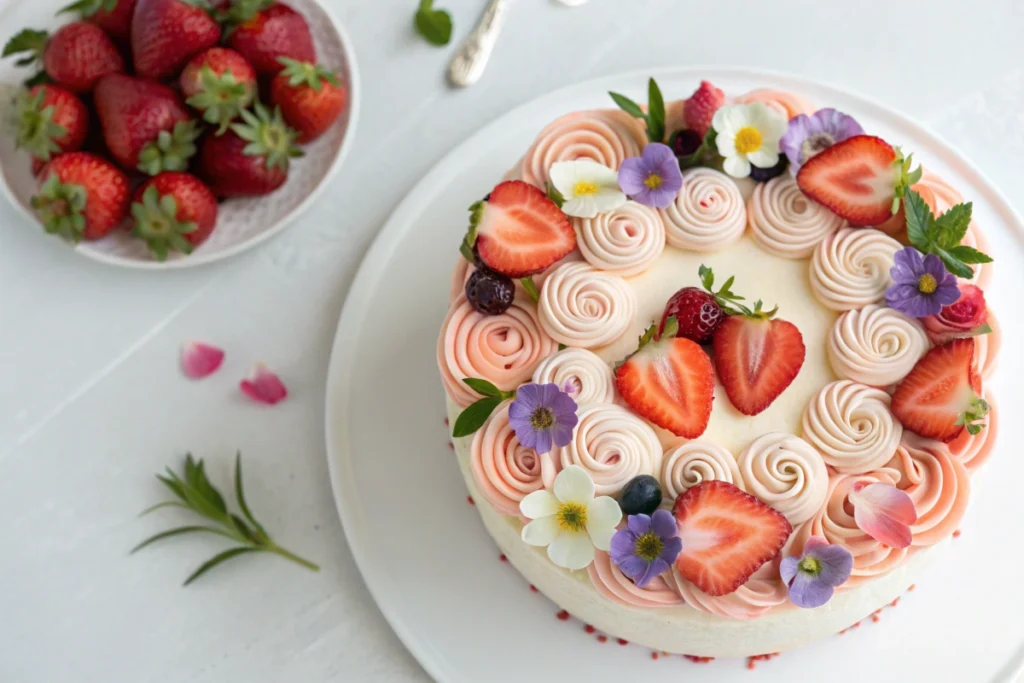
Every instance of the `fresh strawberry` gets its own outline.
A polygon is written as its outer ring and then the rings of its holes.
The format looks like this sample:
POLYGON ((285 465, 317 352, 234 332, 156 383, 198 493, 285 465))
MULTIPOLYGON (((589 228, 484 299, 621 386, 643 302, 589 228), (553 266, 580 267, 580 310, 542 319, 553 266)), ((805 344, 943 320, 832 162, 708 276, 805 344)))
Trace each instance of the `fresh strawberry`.
POLYGON ((920 168, 911 172, 911 157, 905 157, 881 138, 865 135, 859 135, 847 139, 811 157, 800 169, 797 175, 798 185, 804 193, 846 220, 853 226, 885 225, 892 226, 890 220, 900 207, 900 200, 908 187, 917 182, 921 174, 920 168))
POLYGON ((217 200, 212 191, 196 177, 187 173, 175 172, 164 172, 150 179, 137 189, 131 211, 134 224, 132 234, 145 240, 152 254, 159 260, 166 260, 169 250, 188 254, 208 237, 215 227, 218 210, 217 200))
POLYGON ((703 80, 697 90, 684 103, 684 118, 687 128, 695 131, 703 138, 711 127, 713 116, 725 102, 725 93, 708 81, 703 80))
POLYGON ((155 82, 116 73, 103 78, 96 86, 95 104, 107 146, 113 158, 127 170, 137 169, 149 175, 155 175, 165 170, 184 171, 196 150, 195 141, 199 132, 195 122, 176 92, 167 86, 155 82))
POLYGON ((127 215, 130 194, 129 179, 120 169, 99 156, 86 152, 70 152, 56 157, 39 173, 40 191, 31 199, 31 204, 43 222, 46 231, 72 241, 100 239, 117 227, 127 215))
POLYGON ((892 412, 906 428, 924 437, 949 442, 958 436, 965 428, 973 435, 984 426, 977 423, 987 414, 989 406, 981 397, 981 379, 974 366, 975 342, 973 338, 958 338, 933 348, 920 359, 911 371, 897 386, 892 398, 892 412))
POLYGON ((633 411, 654 424, 682 437, 691 439, 699 437, 706 429, 712 409, 714 382, 712 365, 708 356, 697 343, 689 339, 676 337, 676 322, 671 317, 665 326, 663 337, 655 339, 656 325, 652 325, 641 338, 637 351, 623 362, 615 371, 615 383, 619 393, 633 411))
POLYGON ((792 532, 792 526, 785 516, 733 484, 711 479, 689 489, 676 499, 673 510, 684 548, 676 560, 676 566, 683 577, 711 596, 721 596, 734 592, 756 571, 780 552, 792 532))
POLYGON ((279 61, 285 68, 274 77, 271 84, 271 101, 281 108, 285 121, 300 133, 299 142, 304 144, 313 141, 327 131, 343 112, 347 103, 348 93, 336 74, 314 64, 282 57, 279 61))
POLYGON ((221 136, 207 136, 202 144, 198 161, 199 173, 218 197, 256 196, 268 194, 282 185, 287 179, 291 158, 303 155, 295 143, 299 134, 284 123, 280 109, 275 109, 273 113, 257 101, 255 111, 243 110, 241 114, 243 122, 232 125, 227 133, 221 136))
POLYGON ((576 246, 576 234, 570 220, 544 192, 522 180, 504 181, 496 186, 485 199, 470 206, 471 225, 462 249, 464 253, 475 250, 480 259, 491 269, 514 278, 520 278, 541 272, 573 251, 576 246))
POLYGON ((249 63, 237 52, 226 48, 214 47, 195 56, 186 66, 180 77, 180 85, 189 105, 203 113, 203 119, 208 123, 219 126, 217 134, 223 134, 231 123, 239 116, 240 112, 252 103, 258 86, 255 72, 249 63))
POLYGON ((58 86, 45 84, 36 86, 20 94, 17 101, 18 127, 16 138, 17 146, 30 152, 35 160, 49 161, 54 154, 80 150, 88 134, 89 116, 88 110, 79 97, 70 91, 58 86))
POLYGON ((62 27, 51 36, 47 32, 28 29, 22 31, 9 40, 2 53, 3 57, 18 54, 25 55, 16 62, 17 66, 27 66, 40 62, 46 74, 57 84, 77 93, 90 92, 103 75, 124 72, 124 61, 113 42, 102 29, 92 23, 76 22, 62 27))
POLYGON ((737 410, 746 415, 755 415, 766 409, 794 380, 803 364, 806 350, 799 329, 790 322, 773 318, 775 311, 763 312, 758 301, 753 311, 745 309, 743 313, 728 316, 714 333, 713 343, 716 371, 730 401, 737 410))
POLYGON ((677 336, 686 338, 701 344, 708 343, 726 315, 712 293, 697 287, 686 287, 676 292, 668 301, 659 326, 659 334, 663 333, 668 318, 675 318, 678 324, 677 336))
POLYGON ((202 0, 138 0, 132 23, 131 41, 133 61, 138 76, 159 80, 175 74, 195 55, 217 44, 221 37, 221 27, 208 13, 202 0))
POLYGON ((79 0, 63 8, 58 13, 76 12, 85 20, 98 26, 102 29, 114 40, 126 44, 130 39, 132 19, 136 4, 136 0, 79 0))
POLYGON ((309 27, 304 17, 286 4, 272 0, 234 0, 227 13, 228 21, 234 28, 229 30, 228 45, 242 54, 260 74, 275 74, 283 68, 278 59, 285 57, 301 62, 316 63, 317 59, 316 51, 309 27))

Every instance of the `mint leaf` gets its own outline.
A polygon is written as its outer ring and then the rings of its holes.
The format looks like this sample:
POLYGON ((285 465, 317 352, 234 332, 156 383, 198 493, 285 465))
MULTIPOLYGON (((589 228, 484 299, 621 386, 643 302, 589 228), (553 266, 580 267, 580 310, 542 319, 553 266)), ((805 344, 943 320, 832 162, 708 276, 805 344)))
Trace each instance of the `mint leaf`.
POLYGON ((713 294, 714 276, 712 269, 702 264, 699 269, 699 275, 703 287, 713 294))
POLYGON ((630 99, 620 94, 613 92, 609 92, 610 96, 619 108, 632 116, 642 119, 646 122, 647 116, 638 104, 630 99))
POLYGON ((464 378, 462 381, 476 392, 486 397, 502 397, 505 393, 492 383, 486 380, 479 378, 464 378))
POLYGON ((968 202, 955 205, 936 219, 935 224, 936 231, 935 240, 941 248, 948 249, 958 246, 965 235, 971 222, 972 208, 972 203, 968 202))
POLYGON ((931 252, 939 256, 949 272, 963 279, 972 279, 974 274, 972 269, 954 256, 950 252, 938 247, 934 247, 931 252))
POLYGON ((562 208, 565 202, 565 198, 550 181, 546 183, 546 196, 560 208, 562 208))
POLYGON ((960 245, 948 249, 947 251, 951 256, 964 263, 969 264, 989 263, 993 261, 991 257, 970 246, 960 245))
POLYGON ((520 278, 520 282, 526 292, 535 304, 539 302, 539 291, 532 277, 520 278))
POLYGON ((931 251, 931 225, 934 220, 931 210, 920 194, 912 190, 907 192, 904 201, 908 239, 914 247, 922 252, 927 253, 931 251))
POLYGON ((651 78, 648 85, 648 108, 647 129, 648 137, 651 142, 662 142, 665 137, 665 130, 666 116, 664 100, 660 89, 655 80, 651 78))
POLYGON ((453 437, 457 438, 467 436, 477 431, 486 421, 491 414, 501 403, 503 399, 495 397, 485 397, 472 404, 460 413, 453 428, 453 437))
POLYGON ((452 31, 452 20, 450 15, 446 10, 433 10, 433 0, 421 0, 414 19, 414 26, 419 34, 430 43, 436 46, 443 46, 450 42, 452 31))

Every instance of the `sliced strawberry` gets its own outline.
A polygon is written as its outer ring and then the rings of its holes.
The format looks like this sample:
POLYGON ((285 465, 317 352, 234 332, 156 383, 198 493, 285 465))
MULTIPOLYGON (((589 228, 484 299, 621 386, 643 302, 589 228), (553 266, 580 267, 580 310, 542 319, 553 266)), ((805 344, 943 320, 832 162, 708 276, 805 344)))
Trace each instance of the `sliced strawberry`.
POLYGON ((755 415, 766 409, 794 380, 803 364, 806 350, 799 329, 788 321, 771 319, 770 314, 756 313, 752 315, 732 315, 726 318, 715 333, 713 340, 716 370, 730 401, 739 412, 748 415, 755 415))
POLYGON ((570 219, 542 190, 522 181, 515 180, 499 183, 484 200, 473 205, 470 230, 466 240, 469 248, 475 247, 479 258, 491 269, 514 278, 520 278, 541 272, 573 251, 576 246, 576 235, 570 219))
POLYGON ((984 426, 977 423, 988 413, 989 405, 980 397, 981 379, 974 367, 975 342, 973 338, 958 338, 933 348, 921 358, 912 370, 898 385, 892 397, 892 412, 906 428, 921 436, 947 442, 957 437, 966 427, 971 434, 977 433, 984 426))
POLYGON ((676 499, 674 509, 683 549, 676 561, 676 566, 683 577, 711 596, 720 596, 734 592, 759 568, 778 554, 792 533, 792 526, 784 515, 732 484, 711 479, 691 488, 676 499))
POLYGON ((893 212, 893 203, 901 182, 902 158, 896 149, 877 136, 858 135, 836 144, 808 160, 797 173, 797 183, 804 193, 848 221, 852 226, 879 225, 889 220, 893 212))
POLYGON ((617 368, 615 375, 616 386, 620 394, 633 411, 654 424, 682 437, 697 438, 705 431, 711 414, 714 388, 713 369, 709 358, 698 344, 688 339, 675 337, 677 329, 675 319, 670 317, 661 340, 653 341, 656 325, 652 325, 641 339, 639 349, 617 368))

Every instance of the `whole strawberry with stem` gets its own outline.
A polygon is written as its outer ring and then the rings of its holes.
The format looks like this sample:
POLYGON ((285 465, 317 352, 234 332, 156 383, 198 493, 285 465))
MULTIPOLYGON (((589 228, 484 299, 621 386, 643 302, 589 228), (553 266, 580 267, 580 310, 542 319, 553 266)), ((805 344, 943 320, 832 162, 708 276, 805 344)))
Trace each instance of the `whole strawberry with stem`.
POLYGON ((87 108, 78 96, 70 91, 55 85, 46 84, 36 86, 19 94, 16 104, 18 128, 16 135, 17 146, 31 153, 35 161, 49 162, 56 154, 80 150, 88 135, 89 113, 87 108))
POLYGON ((321 66, 307 62, 300 62, 283 56, 279 61, 284 68, 273 78, 271 85, 271 102, 281 108, 285 121, 300 133, 299 142, 304 144, 313 141, 325 133, 344 111, 349 96, 337 75, 321 66))
POLYGON ((317 55, 312 36, 305 18, 286 4, 272 0, 233 0, 225 14, 229 26, 227 44, 242 54, 260 74, 275 74, 283 68, 278 59, 285 57, 301 62, 316 63, 317 55))
POLYGON ((170 250, 188 254, 208 237, 215 227, 218 211, 217 201, 212 191, 199 179, 191 174, 179 172, 164 172, 150 179, 136 190, 134 201, 130 209, 134 225, 131 234, 146 241, 150 251, 158 260, 165 261, 170 250))
POLYGON ((218 126, 217 135, 223 134, 240 113, 252 103, 258 87, 256 73, 248 62, 237 52, 228 48, 214 47, 198 54, 189 61, 180 77, 180 85, 188 105, 202 113, 204 122, 218 126))
POLYGON ((132 20, 137 0, 78 0, 60 10, 57 15, 72 12, 77 13, 82 19, 98 26, 117 42, 127 43, 130 37, 132 20))
POLYGON ((45 231, 72 242, 99 239, 118 227, 127 215, 130 193, 129 181, 126 175, 113 164, 99 156, 88 152, 70 152, 56 157, 42 169, 39 175, 40 189, 30 202, 43 224, 45 231))
POLYGON ((212 18, 206 8, 205 0, 138 0, 132 22, 131 43, 134 66, 137 74, 143 77, 158 80, 177 74, 193 56, 217 44, 220 40, 222 32, 220 25, 212 18))
POLYGON ((92 23, 75 22, 58 29, 52 36, 45 31, 25 29, 10 39, 3 49, 2 56, 23 55, 16 63, 17 67, 41 64, 44 72, 53 82, 79 94, 91 91, 99 79, 107 74, 123 72, 125 67, 123 58, 110 38, 102 29, 92 23))
POLYGON ((299 133, 285 124, 279 107, 272 112, 257 101, 253 110, 245 110, 241 113, 242 121, 231 126, 223 136, 208 136, 203 140, 198 160, 199 175, 207 182, 218 197, 260 196, 268 194, 283 185, 287 178, 291 159, 304 155, 295 143, 299 133))
POLYGON ((139 170, 148 175, 155 175, 165 170, 182 171, 186 169, 190 159, 196 152, 195 142, 199 134, 198 126, 176 92, 163 84, 115 73, 100 80, 95 92, 95 106, 102 125, 105 142, 112 156, 124 169, 139 170))

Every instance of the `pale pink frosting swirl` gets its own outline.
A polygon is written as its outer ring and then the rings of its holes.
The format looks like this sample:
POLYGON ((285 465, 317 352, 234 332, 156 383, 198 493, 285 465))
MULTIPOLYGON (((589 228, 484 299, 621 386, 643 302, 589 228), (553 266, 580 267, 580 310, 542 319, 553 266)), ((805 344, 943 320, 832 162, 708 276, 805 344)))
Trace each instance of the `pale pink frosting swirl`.
POLYGON ((825 463, 840 472, 858 474, 877 469, 890 461, 898 446, 903 432, 902 424, 890 411, 891 397, 883 390, 848 380, 839 380, 826 385, 810 400, 803 416, 803 438, 819 451, 825 463))
POLYGON ((762 102, 782 114, 789 119, 801 114, 811 115, 816 111, 813 104, 803 97, 787 91, 765 88, 753 90, 737 98, 737 103, 748 104, 755 102, 762 102))
POLYGON ((644 272, 651 263, 661 255, 666 243, 665 227, 657 211, 637 202, 628 201, 620 207, 592 218, 574 218, 573 222, 578 236, 578 246, 585 260, 598 269, 626 277, 644 272))
POLYGON ((717 480, 731 483, 745 490, 745 486, 735 456, 716 442, 693 440, 664 452, 661 480, 666 500, 671 501, 689 489, 705 481, 717 480))
POLYGON ((619 110, 605 109, 570 113, 557 119, 542 130, 521 161, 519 175, 522 180, 541 188, 549 181, 549 170, 555 162, 590 159, 614 170, 618 169, 624 159, 639 155, 646 144, 646 132, 639 120, 619 110))
POLYGON ((808 197, 801 191, 792 175, 787 173, 757 185, 747 204, 747 213, 752 235, 762 248, 771 253, 784 258, 800 259, 809 257, 817 246, 825 237, 846 225, 845 220, 808 197))
POLYGON ((975 366, 983 378, 987 379, 991 377, 996 368, 998 356, 1001 348, 1002 340, 1001 328, 993 312, 989 308, 987 321, 993 332, 975 337, 975 366))
POLYGON ((788 598, 788 590, 779 577, 775 562, 769 562, 762 566, 742 585, 734 592, 721 596, 710 596, 682 577, 674 566, 664 576, 668 584, 673 587, 687 604, 699 611, 727 618, 745 620, 756 619, 775 607, 784 603, 788 598))
POLYGON ((442 326, 437 345, 437 359, 445 387, 452 400, 462 408, 482 397, 461 381, 470 377, 486 379, 503 390, 513 390, 529 379, 540 361, 557 350, 557 344, 540 326, 534 305, 518 296, 506 313, 492 316, 484 315, 474 310, 463 294, 453 302, 442 326))
POLYGON ((600 403, 581 406, 578 411, 578 423, 571 442, 560 451, 562 466, 578 465, 584 468, 594 481, 597 495, 617 495, 630 480, 641 474, 656 476, 660 475, 662 460, 662 449, 657 435, 649 424, 626 409, 616 404, 600 403))
POLYGON ((844 228, 827 236, 814 251, 811 262, 810 274, 811 288, 818 300, 827 308, 840 312, 861 307, 881 301, 891 281, 889 272, 894 262, 895 253, 903 248, 900 243, 880 231, 869 228, 844 228))
POLYGON ((903 436, 902 443, 888 467, 896 469, 902 474, 897 485, 912 498, 918 517, 917 522, 911 526, 912 546, 919 547, 932 545, 951 536, 958 528, 968 505, 970 493, 970 476, 963 462, 953 456, 945 443, 924 438, 908 431, 903 436))
POLYGON ((572 388, 571 395, 577 404, 596 403, 609 403, 614 401, 615 395, 613 373, 609 364, 592 352, 584 349, 568 347, 541 361, 533 375, 533 382, 540 384, 554 383, 563 388, 568 385, 572 388))
POLYGON ((603 551, 596 551, 594 560, 587 568, 588 574, 596 590, 607 599, 618 604, 631 607, 652 608, 678 605, 682 603, 682 597, 664 580, 668 573, 654 579, 644 588, 637 587, 632 580, 625 576, 612 561, 608 553, 603 551))
POLYGON ((930 342, 924 328, 920 322, 882 304, 870 304, 862 308, 845 311, 835 322, 828 337, 826 348, 831 366, 836 375, 872 386, 885 387, 900 381, 911 371, 917 362, 930 349, 930 342))
POLYGON ((825 498, 828 484, 828 473, 822 456, 807 442, 795 435, 775 432, 771 432, 755 439, 737 459, 739 470, 748 492, 786 516, 792 524, 797 524, 810 518, 820 507, 825 498))
POLYGON ((988 460, 995 445, 998 433, 998 410, 991 392, 986 389, 983 393, 984 398, 990 406, 990 410, 983 420, 984 428, 975 435, 971 435, 965 428, 960 435, 947 444, 950 451, 955 458, 962 462, 968 471, 972 473, 988 460))
POLYGON ((632 324, 636 316, 637 302, 635 293, 621 277, 601 271, 586 263, 570 262, 560 266, 548 274, 540 290, 539 317, 542 328, 553 339, 568 346, 592 348, 608 344, 619 338, 632 324))
POLYGON ((508 409, 510 404, 506 402, 497 409, 474 435, 470 447, 470 465, 477 488, 487 501, 503 515, 518 516, 520 500, 533 491, 551 487, 561 466, 556 453, 540 454, 521 445, 509 423, 508 409))
POLYGON ((745 203, 737 185, 729 176, 710 168, 696 168, 683 172, 684 184, 674 203, 667 208, 659 210, 665 226, 668 243, 678 248, 704 252, 721 250, 741 239, 746 226, 747 220, 745 203))

